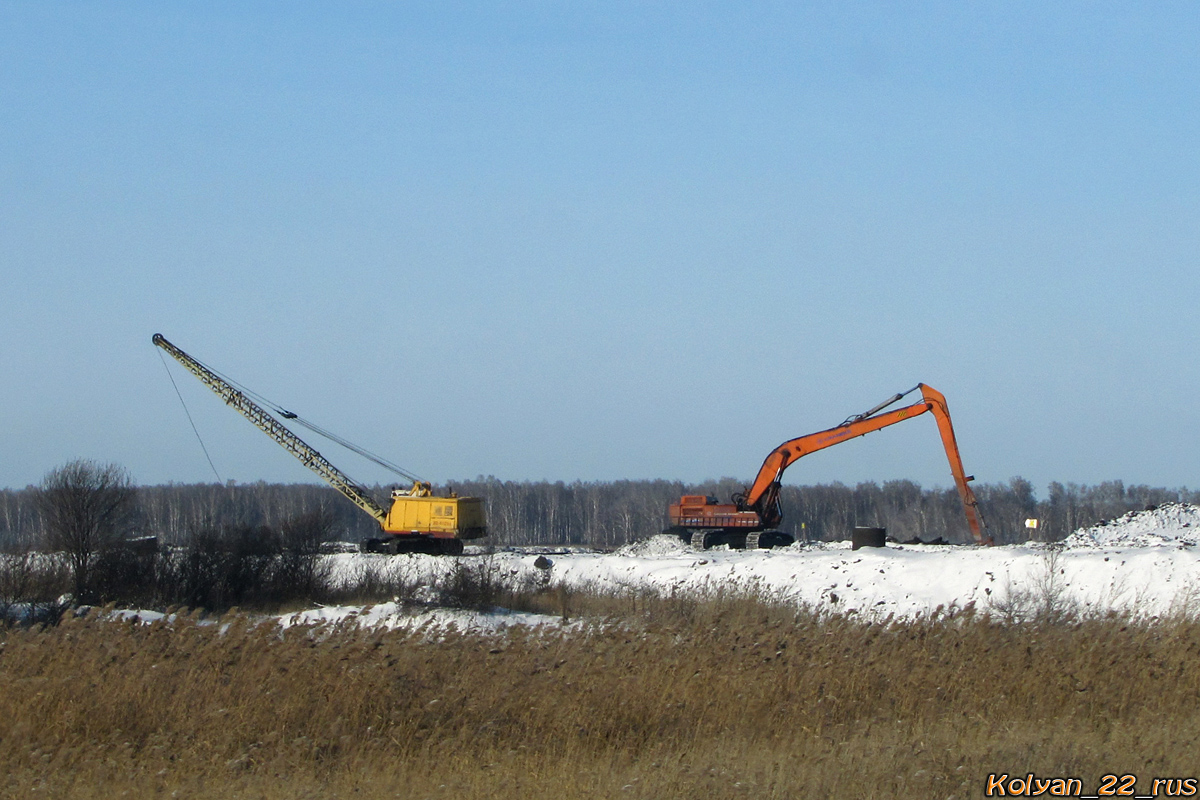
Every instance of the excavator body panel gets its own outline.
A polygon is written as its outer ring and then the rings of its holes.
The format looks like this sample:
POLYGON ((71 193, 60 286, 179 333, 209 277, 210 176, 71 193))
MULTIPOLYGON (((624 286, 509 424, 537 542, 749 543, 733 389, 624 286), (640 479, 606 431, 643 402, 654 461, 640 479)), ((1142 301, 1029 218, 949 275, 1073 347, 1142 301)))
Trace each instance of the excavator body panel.
POLYGON ((669 514, 671 525, 693 530, 706 529, 743 530, 747 532, 764 529, 760 515, 753 511, 741 510, 733 503, 719 504, 715 498, 701 495, 689 495, 682 497, 679 503, 674 503, 669 506, 669 514))

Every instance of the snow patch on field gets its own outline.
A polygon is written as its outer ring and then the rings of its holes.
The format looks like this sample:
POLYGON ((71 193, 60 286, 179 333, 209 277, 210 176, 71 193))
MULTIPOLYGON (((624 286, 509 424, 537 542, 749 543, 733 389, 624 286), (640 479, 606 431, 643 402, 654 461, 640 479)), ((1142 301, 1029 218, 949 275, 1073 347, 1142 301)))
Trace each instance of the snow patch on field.
POLYGON ((561 627, 565 624, 557 617, 515 611, 499 608, 485 611, 445 608, 416 608, 392 602, 367 606, 344 606, 315 608, 273 618, 284 629, 299 625, 306 626, 345 625, 368 629, 388 629, 421 630, 431 633, 447 633, 454 630, 462 632, 501 632, 512 626, 541 627, 561 627))
MULTIPOLYGON (((454 631, 469 632, 502 633, 511 626, 562 628, 573 626, 558 617, 496 608, 487 611, 417 606, 388 602, 363 606, 321 606, 292 613, 259 617, 259 622, 273 622, 283 630, 298 626, 319 627, 346 626, 363 629, 409 630, 441 635, 454 631)), ((104 616, 108 620, 147 625, 159 622, 174 624, 179 615, 141 609, 116 609, 104 616)), ((215 619, 202 619, 197 624, 228 626, 215 619)))

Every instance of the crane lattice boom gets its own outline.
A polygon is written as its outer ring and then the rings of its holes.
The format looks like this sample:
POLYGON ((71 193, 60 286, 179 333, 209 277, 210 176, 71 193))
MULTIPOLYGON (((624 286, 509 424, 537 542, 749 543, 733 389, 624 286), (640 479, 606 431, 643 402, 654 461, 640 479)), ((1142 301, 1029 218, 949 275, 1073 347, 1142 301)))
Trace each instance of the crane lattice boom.
POLYGON ((167 352, 226 402, 349 500, 373 517, 383 526, 387 518, 387 512, 369 496, 367 492, 264 409, 218 375, 156 333, 152 339, 153 343, 167 352))

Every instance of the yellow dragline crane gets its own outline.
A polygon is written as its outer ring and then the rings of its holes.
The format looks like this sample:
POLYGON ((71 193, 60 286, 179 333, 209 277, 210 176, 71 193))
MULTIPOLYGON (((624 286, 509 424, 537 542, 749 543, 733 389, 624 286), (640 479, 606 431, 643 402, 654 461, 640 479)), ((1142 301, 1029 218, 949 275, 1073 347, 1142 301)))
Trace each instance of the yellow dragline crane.
MULTIPOLYGON (((153 343, 172 356, 222 399, 330 485, 377 521, 381 529, 381 536, 364 540, 359 546, 363 552, 419 552, 457 556, 463 552, 463 541, 487 536, 487 531, 482 499, 472 497, 434 496, 430 484, 405 475, 414 481, 410 490, 393 489, 390 509, 384 510, 367 492, 242 391, 157 333, 152 338, 153 343)), ((288 419, 298 419, 294 414, 280 410, 278 414, 288 419)), ((341 442, 369 456, 365 451, 341 442)))

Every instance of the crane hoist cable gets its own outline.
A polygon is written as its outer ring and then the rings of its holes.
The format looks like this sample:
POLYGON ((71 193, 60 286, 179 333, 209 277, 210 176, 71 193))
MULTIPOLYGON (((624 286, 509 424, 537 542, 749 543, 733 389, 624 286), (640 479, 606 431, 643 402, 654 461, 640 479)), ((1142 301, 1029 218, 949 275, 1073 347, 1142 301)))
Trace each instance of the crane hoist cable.
POLYGON ((272 411, 284 420, 292 421, 386 469, 414 483, 425 483, 422 479, 392 462, 302 417, 206 364, 192 357, 194 361, 249 397, 272 411))
POLYGON ((298 416, 291 412, 280 409, 279 413, 284 419, 292 420, 315 433, 348 449, 390 471, 415 483, 425 481, 378 455, 298 416))
POLYGON ((159 350, 159 356, 180 401, 186 416, 199 442, 203 452, 219 483, 224 482, 219 473, 196 426, 177 384, 174 379, 169 367, 161 350, 159 350))

